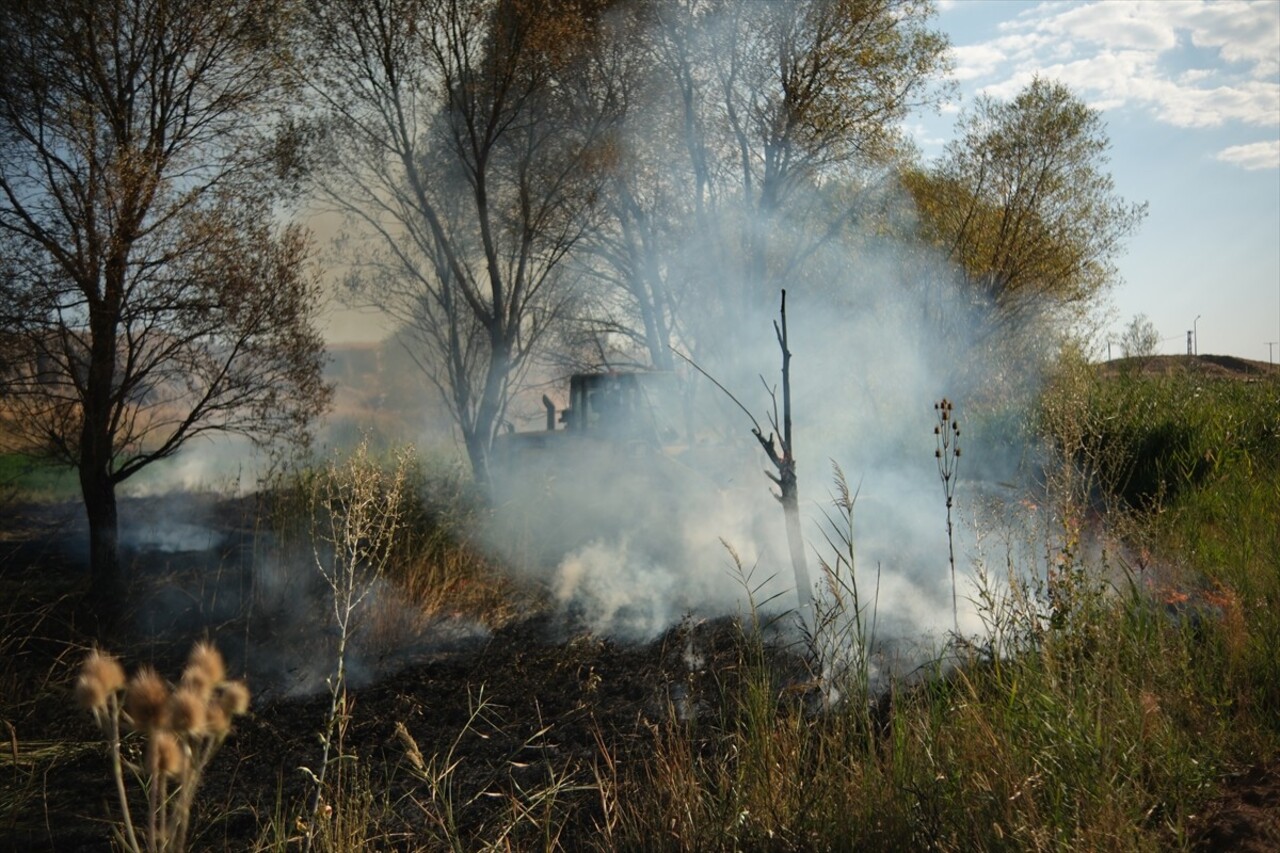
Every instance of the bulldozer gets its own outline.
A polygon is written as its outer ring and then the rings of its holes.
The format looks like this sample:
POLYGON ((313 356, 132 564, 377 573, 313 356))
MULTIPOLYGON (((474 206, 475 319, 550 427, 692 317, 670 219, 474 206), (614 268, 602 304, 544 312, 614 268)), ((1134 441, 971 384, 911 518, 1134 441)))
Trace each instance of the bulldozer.
POLYGON ((633 372, 609 371, 574 374, 570 380, 569 405, 559 411, 550 397, 544 394, 541 400, 546 409, 546 427, 544 431, 512 432, 499 436, 494 445, 494 458, 500 468, 524 464, 528 454, 558 446, 566 441, 579 442, 584 439, 620 444, 647 443, 651 448, 677 444, 688 431, 681 428, 684 421, 677 378, 674 373, 657 371, 633 372))
POLYGON ((495 439, 490 470, 496 506, 509 525, 513 520, 524 534, 520 548, 526 556, 553 560, 593 539, 639 535, 656 544, 676 535, 690 519, 690 514, 715 512, 738 477, 732 453, 721 441, 697 434, 692 404, 675 373, 659 371, 611 371, 575 374, 570 378, 568 405, 560 410, 546 394, 541 398, 546 410, 545 429, 503 434, 495 439))

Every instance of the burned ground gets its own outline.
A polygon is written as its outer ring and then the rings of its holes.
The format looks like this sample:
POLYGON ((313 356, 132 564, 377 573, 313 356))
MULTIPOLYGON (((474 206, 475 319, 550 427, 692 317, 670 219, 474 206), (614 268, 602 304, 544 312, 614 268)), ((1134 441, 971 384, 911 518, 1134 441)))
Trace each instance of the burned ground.
MULTIPOLYGON (((695 715, 701 699, 729 688, 735 676, 740 634, 733 619, 684 624, 652 643, 623 645, 591 633, 543 610, 484 631, 453 631, 447 618, 428 624, 423 636, 404 648, 391 649, 367 681, 351 690, 343 750, 354 756, 370 787, 392 805, 393 826, 382 820, 385 846, 428 838, 432 827, 420 804, 432 797, 429 763, 452 748, 460 762, 449 778, 452 796, 463 804, 455 831, 464 838, 482 836, 514 792, 565 779, 565 831, 586 841, 603 818, 599 795, 587 786, 605 771, 617 778, 640 768, 662 722, 695 715)), ((255 696, 251 713, 240 721, 210 767, 199 797, 196 849, 246 849, 259 840, 269 820, 296 834, 309 786, 303 767, 317 768, 329 697, 321 681, 300 692, 285 668, 255 664, 263 648, 297 640, 296 631, 276 632, 270 612, 255 622, 249 613, 253 543, 247 501, 196 499, 210 528, 189 527, 197 539, 132 550, 134 615, 110 648, 129 668, 148 663, 175 680, 193 640, 211 636, 224 649, 232 675, 245 675, 255 696)), ((8 745, 0 759, 0 849, 86 851, 110 849, 107 801, 112 794, 102 738, 89 715, 75 705, 71 690, 79 662, 92 642, 82 594, 87 585, 76 506, 11 505, 0 534, 0 599, 4 606, 1 720, 8 745)), ((138 520, 160 510, 165 498, 126 502, 125 517, 138 520)), ((322 655, 324 612, 314 611, 315 646, 300 653, 322 655)))
MULTIPOLYGON (((651 643, 621 644, 593 634, 542 606, 528 612, 480 630, 462 631, 453 613, 428 622, 419 640, 389 649, 350 693, 343 743, 357 787, 376 796, 378 815, 371 847, 429 849, 439 827, 439 798, 449 795, 459 807, 452 837, 479 842, 510 821, 512 807, 525 792, 557 788, 559 842, 568 850, 601 845, 600 829, 612 817, 600 781, 618 798, 644 780, 662 734, 678 726, 705 755, 716 751, 718 726, 690 724, 738 688, 744 635, 734 618, 685 622, 651 643), (443 774, 448 755, 458 764, 443 774)), ((304 691, 284 668, 254 662, 264 648, 297 642, 298 624, 283 629, 270 613, 253 615, 253 561, 261 556, 252 500, 189 497, 204 520, 167 539, 135 540, 130 557, 135 573, 133 619, 111 646, 130 668, 147 662, 175 678, 193 640, 212 636, 224 648, 232 674, 246 676, 256 695, 250 715, 242 719, 208 770, 199 800, 194 849, 245 850, 281 837, 300 839, 310 785, 304 767, 317 768, 329 697, 320 681, 304 691)), ((71 689, 77 666, 92 642, 82 596, 87 584, 78 511, 74 505, 9 505, 0 534, 0 734, 6 742, 0 761, 0 849, 76 851, 111 850, 107 802, 112 797, 104 748, 90 716, 74 705, 71 689)), ((1258 767, 1224 781, 1221 793, 1191 823, 1190 844, 1201 849, 1275 849, 1280 780, 1275 767, 1258 767)), ((769 650, 780 693, 803 695, 805 667, 784 647, 769 650)), ((135 522, 175 508, 173 497, 128 501, 125 514, 135 522)), ((541 849, 546 839, 517 832, 510 839, 514 849, 541 849)), ((323 656, 326 644, 322 631, 304 656, 323 656)), ((315 612, 313 628, 324 625, 323 613, 315 612)))

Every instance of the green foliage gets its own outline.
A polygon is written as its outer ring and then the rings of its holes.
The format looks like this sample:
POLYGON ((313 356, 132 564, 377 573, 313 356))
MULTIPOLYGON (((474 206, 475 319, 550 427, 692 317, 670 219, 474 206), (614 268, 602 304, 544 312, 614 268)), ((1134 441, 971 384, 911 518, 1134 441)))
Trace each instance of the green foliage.
POLYGON ((618 783, 631 804, 610 844, 668 849, 1024 849, 1156 850, 1189 845, 1195 820, 1223 776, 1244 765, 1272 759, 1280 746, 1280 531, 1275 511, 1280 494, 1280 390, 1276 383, 1216 381, 1197 375, 1104 378, 1081 361, 1064 369, 1046 397, 1039 426, 1063 453, 1063 473, 1049 478, 1051 506, 1043 508, 1043 541, 1031 549, 1048 555, 1040 571, 1009 550, 1006 574, 979 563, 976 597, 986 634, 922 671, 920 679, 892 685, 879 701, 855 680, 813 685, 809 690, 843 692, 843 702, 820 707, 797 700, 751 630, 742 638, 741 679, 725 689, 720 706, 694 726, 672 724, 656 733, 655 755, 635 778, 618 783), (1130 529, 1151 549, 1127 575, 1112 557, 1082 558, 1091 502, 1122 518, 1143 507, 1130 529), (1198 589, 1167 588, 1174 574, 1154 574, 1165 553, 1181 555, 1203 578, 1198 589))
POLYGON ((79 484, 75 471, 71 468, 44 463, 21 454, 0 454, 0 496, 10 496, 24 500, 47 501, 58 501, 74 499, 79 496, 79 484))
POLYGON ((1104 169, 1110 144, 1099 112, 1088 107, 1064 85, 1036 78, 1009 103, 983 97, 960 120, 958 138, 948 145, 945 155, 928 170, 908 171, 903 180, 915 202, 924 239, 940 248, 961 268, 970 286, 992 300, 1006 314, 1025 309, 1029 297, 1047 297, 1061 304, 1082 304, 1096 295, 1114 278, 1113 257, 1146 214, 1146 204, 1129 204, 1115 194, 1113 180, 1104 169))
POLYGON ((1172 505, 1185 495, 1212 502, 1239 485, 1239 477, 1272 480, 1280 473, 1280 385, 1274 381, 1251 382, 1207 377, 1188 371, 1160 377, 1125 377, 1093 384, 1087 402, 1092 434, 1085 449, 1115 493, 1136 509, 1172 505))

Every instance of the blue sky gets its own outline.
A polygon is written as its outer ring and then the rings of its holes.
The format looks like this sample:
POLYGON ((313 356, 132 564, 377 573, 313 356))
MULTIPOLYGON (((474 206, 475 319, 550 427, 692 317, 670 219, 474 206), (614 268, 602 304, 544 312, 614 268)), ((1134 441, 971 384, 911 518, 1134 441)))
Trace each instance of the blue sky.
POLYGON ((908 126, 927 159, 936 156, 952 133, 957 113, 981 94, 1010 99, 1035 75, 1062 81, 1103 115, 1112 144, 1109 168, 1120 196, 1149 203, 1149 214, 1117 263, 1123 280, 1110 295, 1110 320, 1103 328, 1116 338, 1134 314, 1147 314, 1162 335, 1161 353, 1186 353, 1188 329, 1198 332, 1198 352, 1280 360, 1280 326, 1280 0, 1237 2, 1230 0, 1103 0, 1099 2, 1023 2, 1019 0, 939 0, 937 25, 950 36, 958 97, 939 114, 915 117, 908 126))

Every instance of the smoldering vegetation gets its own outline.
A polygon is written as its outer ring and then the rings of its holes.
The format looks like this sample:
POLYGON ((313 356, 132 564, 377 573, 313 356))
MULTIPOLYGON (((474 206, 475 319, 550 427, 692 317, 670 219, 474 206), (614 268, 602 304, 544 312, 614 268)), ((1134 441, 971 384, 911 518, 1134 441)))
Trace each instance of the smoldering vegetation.
MULTIPOLYGON (((833 465, 846 472, 857 494, 856 572, 868 589, 880 583, 879 614, 884 640, 940 640, 953 625, 947 551, 945 502, 935 459, 934 404, 945 397, 958 401, 964 428, 955 535, 961 555, 972 554, 972 532, 981 515, 1040 490, 1045 451, 1028 418, 1053 358, 1052 341, 1042 334, 1051 306, 1026 305, 1018 320, 999 320, 994 306, 975 299, 948 264, 894 238, 860 237, 856 251, 843 244, 827 246, 812 259, 813 273, 787 290, 794 428, 806 541, 811 561, 818 555, 833 493, 833 465)), ((690 613, 708 616, 742 611, 748 587, 784 611, 796 602, 780 510, 764 472, 770 465, 752 434, 753 420, 768 433, 779 406, 781 357, 775 338, 778 305, 765 302, 741 313, 735 323, 701 328, 695 367, 676 359, 680 404, 692 413, 675 456, 618 458, 624 447, 565 441, 529 481, 503 482, 495 496, 497 516, 486 540, 514 566, 549 585, 565 609, 602 634, 650 640, 690 613), (746 575, 729 557, 736 550, 746 575)), ((890 184, 876 190, 898 220, 913 217, 912 202, 890 184)), ((976 629, 968 594, 971 577, 961 572, 965 632, 976 629)), ((540 386, 563 405, 568 399, 562 378, 540 386)), ((719 272, 701 269, 670 273, 685 280, 699 274, 732 277, 733 265, 719 272)), ((519 421, 521 430, 541 430, 539 414, 519 421)), ((697 246, 676 247, 673 258, 697 257, 697 246)))
MULTIPOLYGON (((1272 508, 1280 402, 1273 383, 1210 377, 1193 370, 1174 377, 1112 376, 1084 364, 1056 378, 1042 405, 1054 445, 1078 450, 1044 469, 1048 486, 1037 500, 998 501, 966 556, 978 626, 940 660, 937 640, 859 647, 857 625, 824 619, 817 647, 806 649, 776 615, 787 603, 734 600, 728 617, 690 613, 649 643, 634 638, 625 605, 612 614, 614 638, 571 609, 548 582, 524 588, 499 580, 512 570, 460 548, 481 523, 466 510, 474 498, 434 475, 407 475, 392 566, 369 584, 346 644, 343 689, 334 690, 339 639, 332 588, 320 573, 338 566, 333 531, 348 529, 354 472, 365 471, 383 517, 394 508, 396 457, 375 456, 370 468, 339 457, 267 502, 179 493, 124 502, 139 601, 121 659, 174 671, 195 635, 216 641, 232 678, 247 678, 254 701, 206 768, 192 820, 193 844, 216 849, 297 849, 312 826, 319 845, 411 849, 508 843, 521 849, 692 849, 806 847, 821 843, 896 847, 926 837, 945 849, 969 849, 955 837, 1027 847, 1048 833, 1100 850, 1162 845, 1181 835, 1205 844, 1266 839, 1274 823, 1245 802, 1269 802, 1277 681, 1270 629, 1277 574, 1267 571, 1276 533, 1272 508), (322 804, 314 805, 315 782, 326 741, 331 748, 322 804), (151 519, 170 515, 181 522, 169 536, 150 532, 151 519), (1222 564, 1188 561, 1195 554, 1234 555, 1222 564), (1151 442, 1171 430, 1182 436, 1175 446, 1151 442), (342 470, 337 491, 319 487, 342 470), (341 699, 330 729, 331 695, 341 699)), ((0 838, 33 849, 44 839, 96 849, 103 841, 101 801, 111 792, 96 729, 68 697, 88 641, 75 632, 75 553, 51 558, 78 531, 52 526, 38 533, 30 506, 4 525, 4 716, 14 725, 13 772, 0 774, 9 819, 0 838)), ((864 582, 866 613, 884 633, 888 599, 906 625, 950 621, 947 590, 924 602, 886 570, 876 593, 864 582)), ((867 501, 859 494, 851 516, 855 541, 867 501)), ((67 524, 55 505, 41 516, 51 525, 67 524)), ((125 755, 146 736, 124 733, 125 755)), ((945 577, 945 549, 931 558, 945 577)))
MULTIPOLYGON (((312 444, 255 457, 243 445, 194 443, 164 459, 121 505, 121 553, 131 573, 122 655, 170 673, 194 637, 210 639, 257 699, 204 777, 197 846, 260 849, 1147 849, 1205 838, 1204 806, 1239 767, 1272 771, 1277 752, 1274 501, 1277 398, 1269 385, 1232 395, 1192 371, 1170 386, 1111 380, 1079 354, 1078 323, 1110 280, 1110 259, 1143 213, 1113 194, 1099 115, 1053 81, 1035 80, 1010 103, 975 103, 942 158, 923 164, 899 128, 910 109, 939 105, 946 50, 926 2, 426 3, 307 3, 282 69, 307 100, 283 124, 280 170, 312 205, 348 218, 331 260, 353 302, 378 305, 398 323, 392 341, 333 356, 334 410, 312 444), (791 538, 766 475, 787 420, 798 479, 799 541, 791 538), (674 394, 609 402, 642 374, 674 394), (797 584, 797 549, 807 563, 815 604, 797 584), (231 497, 191 488, 211 480, 231 497)), ((0 667, 14 771, 0 801, 16 844, 76 834, 103 839, 98 735, 119 764, 140 750, 153 779, 167 778, 148 732, 122 732, 116 685, 91 705, 99 732, 67 700, 86 646, 82 526, 24 504, 0 578, 11 587, 0 667)))

